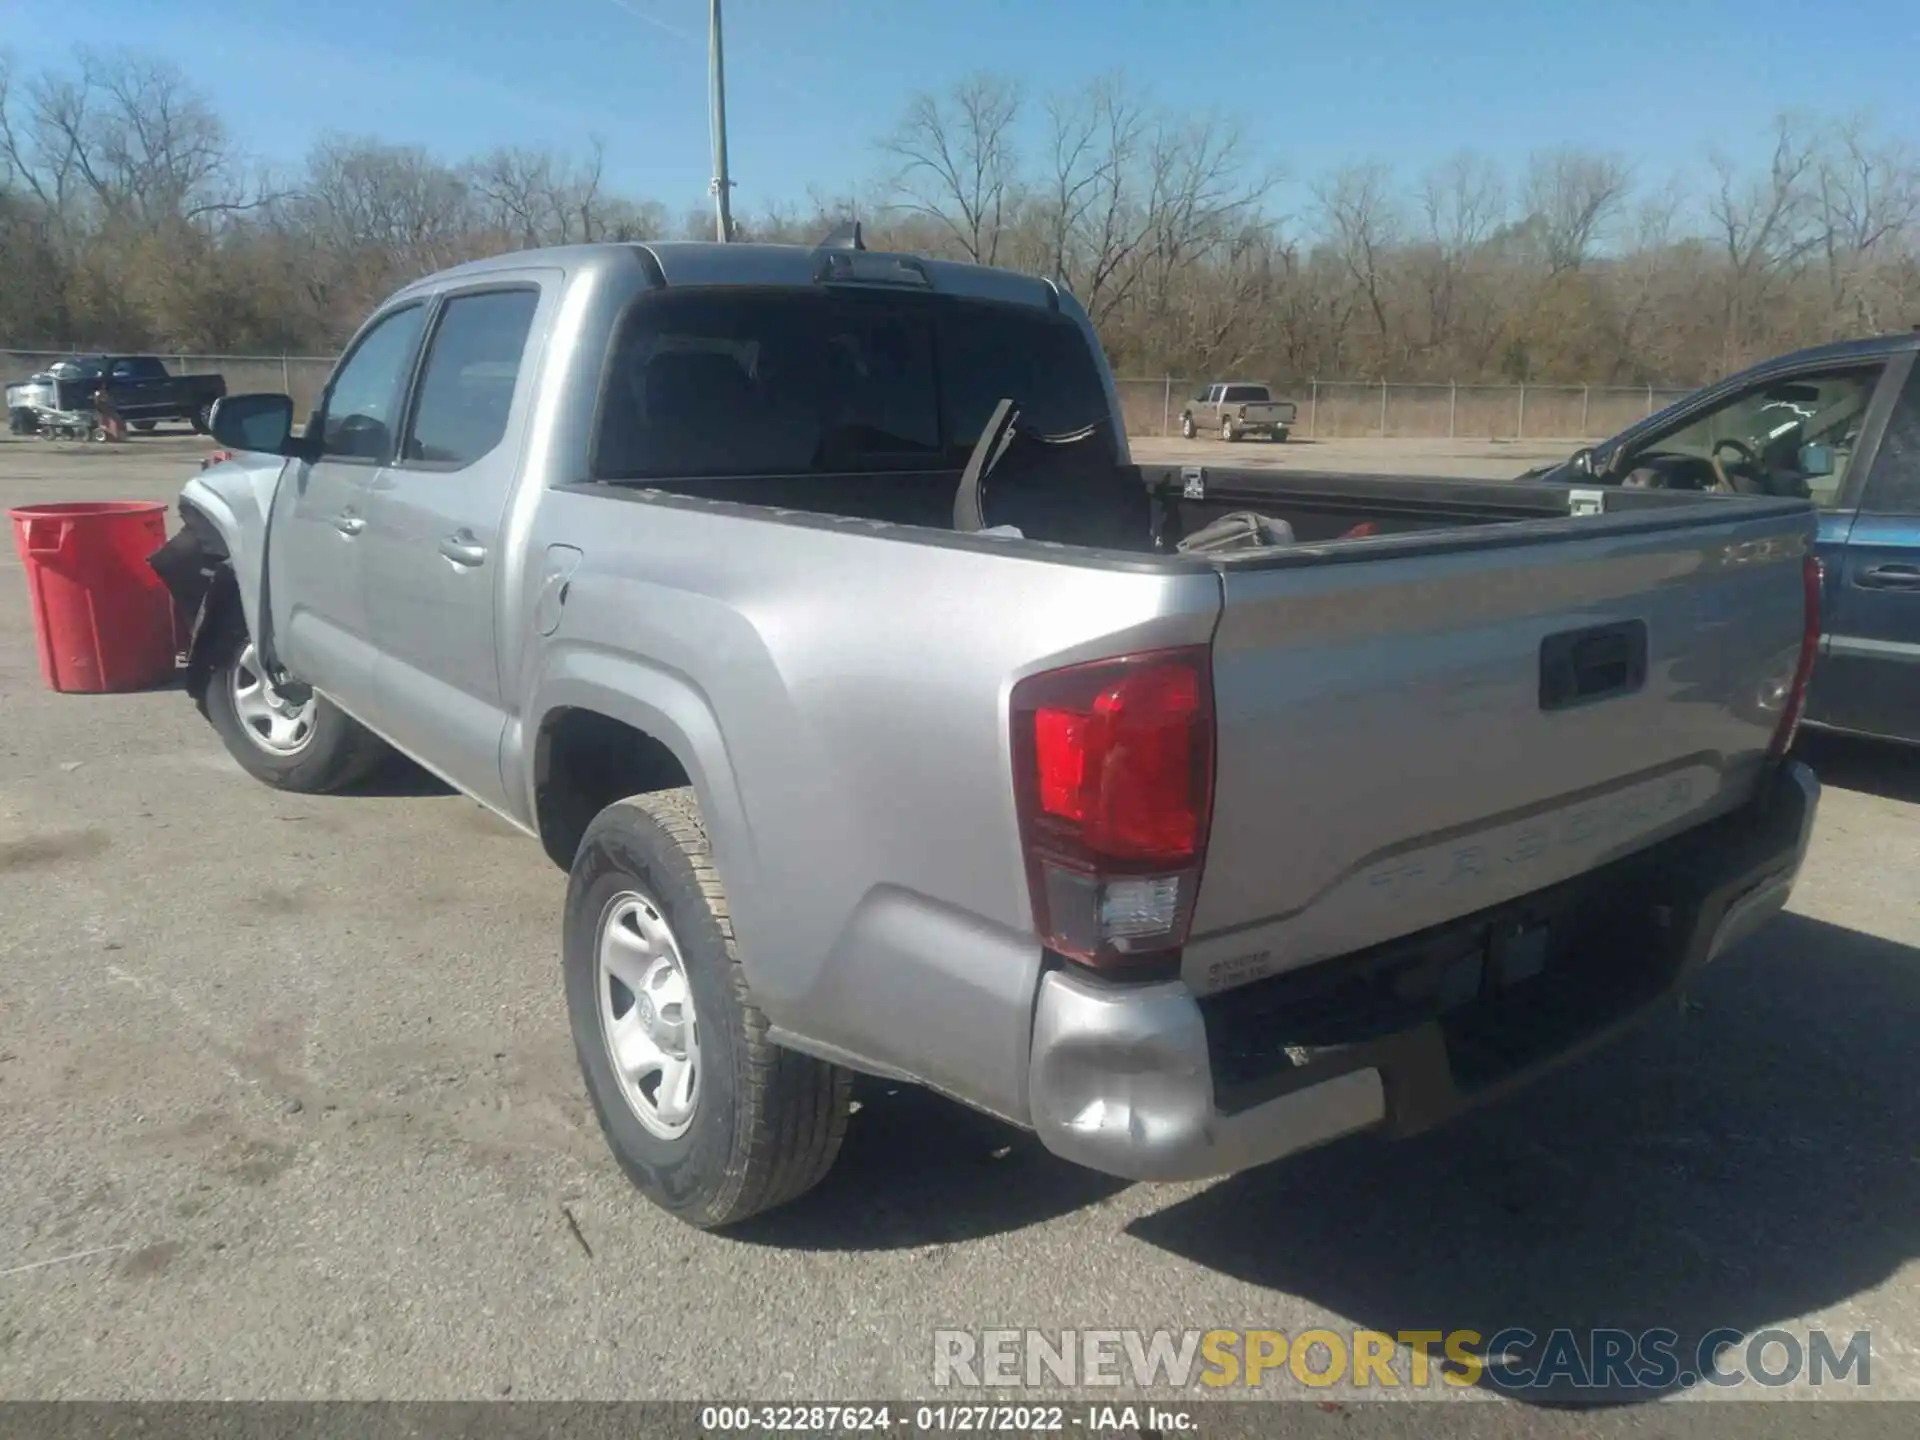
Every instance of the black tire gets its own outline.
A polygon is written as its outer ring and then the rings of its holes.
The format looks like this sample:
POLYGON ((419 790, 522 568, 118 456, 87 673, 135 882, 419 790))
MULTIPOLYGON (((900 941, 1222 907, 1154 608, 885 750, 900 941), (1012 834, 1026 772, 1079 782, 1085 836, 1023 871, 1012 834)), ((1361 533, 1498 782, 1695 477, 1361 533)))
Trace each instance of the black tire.
POLYGON ((1181 422, 1181 432, 1184 439, 1193 440, 1196 436, 1196 428, 1191 414, 1183 414, 1181 422))
POLYGON ((1283 427, 1278 428, 1271 432, 1271 440, 1275 443, 1286 443, 1289 438, 1289 430, 1283 427))
POLYGON ((301 794, 333 793, 365 780, 394 754, 382 740, 320 695, 311 697, 315 709, 311 737, 296 754, 280 754, 267 749, 252 739, 234 706, 232 676, 249 640, 243 624, 227 622, 212 642, 211 669, 200 707, 231 755, 249 774, 275 788, 301 794))
POLYGON ((212 409, 211 403, 199 407, 195 410, 190 418, 189 423, 195 432, 203 434, 210 434, 210 424, 212 409))
POLYGON ((563 969, 570 1020, 583 1079, 607 1143, 634 1185, 658 1206, 699 1229, 725 1226, 788 1202, 814 1187, 828 1173, 844 1138, 851 1100, 851 1072, 770 1043, 767 1019, 752 1003, 735 948, 727 902, 691 788, 633 797, 605 808, 588 826, 573 861, 564 918, 563 969), (620 1088, 600 1027, 598 950, 602 924, 617 896, 638 893, 664 916, 677 944, 694 1008, 699 1059, 695 1108, 684 1132, 667 1139, 644 1126, 620 1088))

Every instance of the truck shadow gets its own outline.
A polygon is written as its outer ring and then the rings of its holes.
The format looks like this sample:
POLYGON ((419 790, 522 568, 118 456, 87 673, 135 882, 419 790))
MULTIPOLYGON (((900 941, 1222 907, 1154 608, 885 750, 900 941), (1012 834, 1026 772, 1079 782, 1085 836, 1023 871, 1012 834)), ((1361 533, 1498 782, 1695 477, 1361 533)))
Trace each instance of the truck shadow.
MULTIPOLYGON (((1920 950, 1805 917, 1784 916, 1702 978, 1687 1012, 1663 1014, 1622 1042, 1478 1117, 1397 1145, 1360 1138, 1228 1180, 1127 1227, 1137 1239, 1378 1331, 1526 1328, 1544 1341, 1556 1328, 1677 1331, 1679 1369, 1691 1370, 1701 1338, 1723 1326, 1749 1333, 1836 1305, 1884 1281, 1920 1251, 1920 1096, 1912 1053, 1920 1018, 1920 950)), ((1678 1382, 1612 1392, 1559 1387, 1509 1392, 1529 1404, 1637 1403, 1681 1387, 1678 1382)), ((1833 1354, 1843 1354, 1857 1321, 1834 1321, 1833 1354)), ((1744 1348, 1722 1367, 1747 1365, 1744 1348)), ((1834 1387, 1850 1395, 1857 1376, 1834 1387)))
POLYGON ((1823 784, 1907 803, 1920 803, 1920 747, 1811 730, 1802 732, 1796 754, 1815 770, 1823 784))
POLYGON ((833 1251, 874 1251, 956 1243, 1025 1228, 1095 1204, 1124 1189, 1128 1183, 1055 1158, 1029 1133, 916 1086, 857 1077, 855 1095, 860 1108, 851 1118, 846 1143, 833 1170, 819 1188, 797 1202, 728 1231, 729 1238, 777 1247, 833 1251))

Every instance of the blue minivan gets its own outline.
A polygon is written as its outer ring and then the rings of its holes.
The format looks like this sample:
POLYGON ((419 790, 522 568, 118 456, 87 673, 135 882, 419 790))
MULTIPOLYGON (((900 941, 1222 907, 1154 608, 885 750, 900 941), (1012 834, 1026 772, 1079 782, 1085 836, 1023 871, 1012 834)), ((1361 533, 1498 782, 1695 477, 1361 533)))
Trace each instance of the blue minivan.
POLYGON ((1803 719, 1810 726, 1920 745, 1920 362, 1920 331, 1818 347, 1770 360, 1705 388, 1598 445, 1525 478, 1585 485, 1602 484, 1802 496, 1813 499, 1820 509, 1818 550, 1823 570, 1823 634, 1803 719))

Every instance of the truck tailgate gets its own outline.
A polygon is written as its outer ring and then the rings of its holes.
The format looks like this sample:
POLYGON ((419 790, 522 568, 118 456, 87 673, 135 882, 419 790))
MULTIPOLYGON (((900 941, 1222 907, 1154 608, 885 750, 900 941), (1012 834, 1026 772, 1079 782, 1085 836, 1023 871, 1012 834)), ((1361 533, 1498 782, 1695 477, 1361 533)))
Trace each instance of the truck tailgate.
POLYGON ((1706 501, 1683 518, 1613 515, 1520 524, 1386 541, 1344 563, 1221 564, 1224 605, 1213 648, 1218 755, 1212 828, 1183 974, 1197 994, 1219 990, 1393 939, 1548 886, 1733 808, 1753 792, 1794 671, 1804 624, 1801 567, 1814 531, 1809 508, 1706 501))

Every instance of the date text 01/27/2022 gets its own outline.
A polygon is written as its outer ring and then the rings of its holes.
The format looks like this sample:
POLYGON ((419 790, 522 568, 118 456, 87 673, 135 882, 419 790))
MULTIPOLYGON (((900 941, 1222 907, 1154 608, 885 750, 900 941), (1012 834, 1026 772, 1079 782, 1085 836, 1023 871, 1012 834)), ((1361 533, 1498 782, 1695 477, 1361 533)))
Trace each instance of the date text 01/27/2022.
POLYGON ((702 1406, 698 1430, 703 1436, 736 1433, 842 1433, 859 1432, 1031 1434, 1076 1431, 1091 1433, 1189 1432, 1193 1427, 1192 1414, 1185 1409, 1135 1405, 961 1404, 902 1406, 876 1404, 716 1405, 702 1406))

